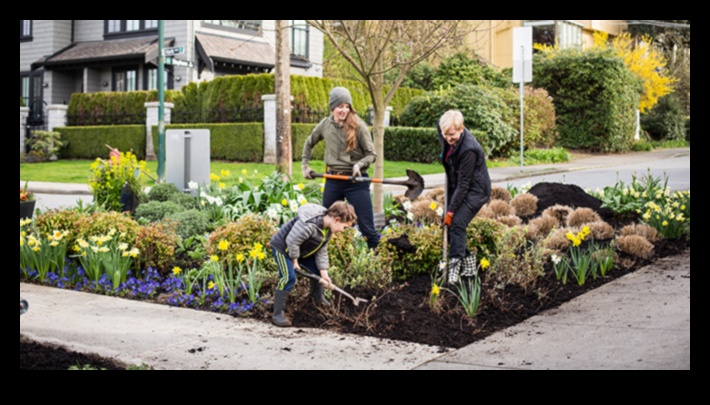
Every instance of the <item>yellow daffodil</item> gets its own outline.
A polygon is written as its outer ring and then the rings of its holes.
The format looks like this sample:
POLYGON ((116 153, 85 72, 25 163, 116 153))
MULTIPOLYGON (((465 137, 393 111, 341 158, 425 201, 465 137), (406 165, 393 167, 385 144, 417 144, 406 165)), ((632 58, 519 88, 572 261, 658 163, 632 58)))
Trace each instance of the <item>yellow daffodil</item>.
POLYGON ((241 175, 247 175, 248 173, 249 172, 245 169, 243 169, 241 173, 243 174, 241 175))
POLYGON ((432 287, 431 294, 433 296, 438 297, 440 294, 440 288, 438 285, 434 284, 432 287))
POLYGON ((436 210, 438 206, 436 202, 432 202, 430 205, 430 209, 433 211, 437 211, 436 210))
POLYGON ((220 190, 221 189, 225 189, 226 188, 226 184, 222 182, 220 182, 218 186, 220 190))
POLYGON ((258 255, 258 259, 263 261, 265 258, 265 254, 262 252, 261 251, 258 255))
POLYGON ((283 199, 281 202, 282 206, 286 206, 285 207, 289 205, 289 203, 287 199, 283 199))
POLYGON ((215 287, 216 286, 214 282, 210 281, 207 286, 208 290, 213 290, 215 287))
POLYGON ((213 173, 211 173, 210 176, 210 180, 214 182, 218 182, 220 181, 220 177, 213 173))
POLYGON ((182 270, 181 268, 176 266, 177 267, 174 267, 172 271, 173 271, 173 275, 175 275, 176 276, 181 274, 182 270))
POLYGON ((230 244, 228 241, 224 240, 223 240, 219 242, 218 249, 221 251, 225 251, 229 249, 230 244))
POLYGON ((238 263, 243 263, 245 261, 245 257, 242 253, 236 255, 236 259, 238 263))
POLYGON ((296 187, 296 189, 300 191, 304 189, 305 189, 305 185, 303 183, 299 183, 296 187))
POLYGON ((219 262, 219 257, 215 255, 212 255, 210 258, 211 261, 214 262, 219 262))
POLYGON ((255 242, 254 249, 258 251, 262 251, 264 247, 263 245, 257 242, 256 244, 255 242))
POLYGON ((221 176, 224 178, 228 177, 232 174, 227 170, 222 170, 221 172, 221 176))
POLYGON ((486 258, 482 258, 484 259, 481 259, 480 264, 481 269, 484 270, 490 267, 490 262, 486 258))

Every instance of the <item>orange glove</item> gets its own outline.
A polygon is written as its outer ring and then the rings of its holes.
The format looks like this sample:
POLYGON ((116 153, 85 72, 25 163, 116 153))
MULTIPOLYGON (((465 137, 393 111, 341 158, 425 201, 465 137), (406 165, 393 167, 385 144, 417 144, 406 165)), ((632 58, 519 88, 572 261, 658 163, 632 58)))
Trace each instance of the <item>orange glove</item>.
POLYGON ((454 214, 453 212, 447 211, 444 219, 443 224, 446 226, 451 226, 454 214))

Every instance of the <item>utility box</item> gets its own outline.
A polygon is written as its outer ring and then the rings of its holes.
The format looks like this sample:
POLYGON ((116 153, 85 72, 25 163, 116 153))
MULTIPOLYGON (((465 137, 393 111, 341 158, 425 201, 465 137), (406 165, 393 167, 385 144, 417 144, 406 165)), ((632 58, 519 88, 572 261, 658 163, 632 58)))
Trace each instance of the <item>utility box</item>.
POLYGON ((193 182, 205 187, 210 181, 210 131, 205 129, 181 129, 179 130, 167 130, 165 135, 166 141, 166 181, 175 185, 180 190, 184 192, 190 192, 189 183, 193 182))

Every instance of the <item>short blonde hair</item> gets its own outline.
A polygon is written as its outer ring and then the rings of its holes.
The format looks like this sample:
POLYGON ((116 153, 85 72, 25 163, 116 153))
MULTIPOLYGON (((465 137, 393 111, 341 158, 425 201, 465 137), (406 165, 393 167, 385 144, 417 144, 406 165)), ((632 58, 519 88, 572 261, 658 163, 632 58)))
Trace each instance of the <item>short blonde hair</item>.
POLYGON ((439 126, 442 132, 446 132, 448 130, 452 127, 457 130, 463 129, 464 125, 464 118, 462 113, 458 110, 447 110, 441 117, 439 121, 439 126))

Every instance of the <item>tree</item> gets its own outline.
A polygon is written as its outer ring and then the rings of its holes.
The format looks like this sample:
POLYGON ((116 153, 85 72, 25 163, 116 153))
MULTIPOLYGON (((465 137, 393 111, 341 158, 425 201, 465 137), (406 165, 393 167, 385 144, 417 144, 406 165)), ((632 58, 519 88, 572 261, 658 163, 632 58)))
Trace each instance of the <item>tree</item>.
POLYGON ((276 170, 290 177, 292 176, 291 124, 290 65, 290 55, 288 31, 288 25, 286 20, 276 20, 276 61, 275 68, 276 114, 277 127, 276 140, 276 170))
MULTIPOLYGON (((378 158, 374 166, 374 177, 382 179, 384 172, 384 127, 385 109, 406 77, 407 73, 418 63, 433 54, 436 50, 461 41, 466 33, 461 27, 460 20, 307 20, 309 24, 323 33, 338 51, 357 72, 358 78, 368 89, 373 106, 373 138, 378 158), (385 94, 385 73, 396 71, 395 79, 385 94)), ((383 213, 384 199, 382 184, 375 184, 373 207, 376 214, 383 213)))

